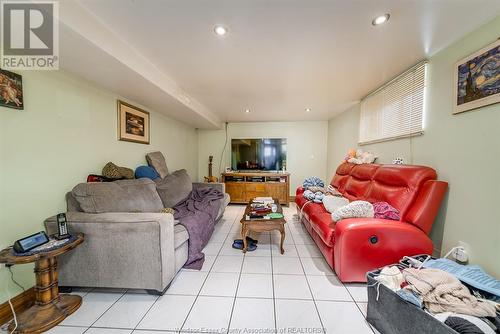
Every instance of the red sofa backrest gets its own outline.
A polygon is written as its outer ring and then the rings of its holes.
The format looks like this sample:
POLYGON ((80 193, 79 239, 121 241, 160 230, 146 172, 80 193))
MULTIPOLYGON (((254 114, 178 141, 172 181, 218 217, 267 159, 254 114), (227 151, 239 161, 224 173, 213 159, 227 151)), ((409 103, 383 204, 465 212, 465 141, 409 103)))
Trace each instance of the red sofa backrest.
POLYGON ((380 167, 380 165, 370 164, 364 164, 360 165, 356 165, 350 170, 350 174, 347 180, 345 185, 343 195, 351 201, 356 200, 367 200, 369 192, 372 186, 373 181, 373 177, 380 167))
POLYGON ((350 172, 354 165, 352 164, 346 163, 342 163, 344 164, 339 165, 334 176, 331 181, 330 184, 341 192, 343 193, 344 191, 345 185, 347 181, 349 178, 350 172))
POLYGON ((425 232, 429 233, 443 197, 447 187, 446 182, 435 181, 437 177, 436 171, 430 167, 407 165, 391 165, 369 164, 356 165, 348 163, 343 163, 338 168, 330 184, 338 189, 343 195, 351 201, 356 200, 365 200, 372 203, 382 201, 386 202, 399 210, 402 221, 414 224, 425 232), (425 206, 433 206, 428 208, 425 206))

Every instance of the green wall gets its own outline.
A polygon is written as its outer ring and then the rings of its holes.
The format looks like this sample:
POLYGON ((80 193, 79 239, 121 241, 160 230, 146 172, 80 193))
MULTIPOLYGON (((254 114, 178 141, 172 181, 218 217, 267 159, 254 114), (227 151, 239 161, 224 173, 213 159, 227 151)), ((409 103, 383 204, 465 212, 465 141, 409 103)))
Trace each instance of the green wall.
MULTIPOLYGON (((459 60, 493 42, 499 37, 500 27, 500 16, 492 21, 432 56, 429 60, 429 83, 426 99, 424 131, 422 136, 363 146, 362 148, 377 154, 381 163, 391 163, 394 158, 402 157, 409 163, 433 166, 438 172, 439 178, 449 182, 449 192, 443 207, 434 226, 431 236, 435 242, 437 250, 444 253, 462 241, 470 246, 470 257, 471 263, 479 264, 492 274, 500 278, 500 204, 500 180, 498 176, 500 163, 500 103, 453 116, 453 65, 459 60)), ((328 171, 330 176, 349 148, 357 146, 359 119, 359 105, 329 121, 328 171)))
POLYGON ((328 121, 304 121, 302 122, 261 122, 229 123, 228 128, 228 141, 222 161, 222 168, 218 169, 224 144, 225 136, 225 130, 199 130, 199 141, 198 174, 200 178, 207 174, 208 155, 214 155, 213 167, 214 175, 220 177, 219 170, 224 171, 224 166, 231 166, 231 138, 287 138, 287 171, 291 173, 290 184, 290 194, 295 195, 296 188, 301 185, 304 179, 310 176, 317 176, 322 179, 326 178, 327 154, 327 147, 317 143, 326 143, 327 137, 328 121))
MULTIPOLYGON (((103 90, 85 81, 60 71, 45 72, 25 71, 23 75, 25 110, 21 111, 0 107, 0 246, 7 246, 20 237, 43 230, 42 222, 45 218, 65 210, 64 194, 79 182, 84 182, 89 173, 99 173, 108 161, 133 168, 145 163, 144 154, 157 150, 163 151, 170 170, 186 168, 193 179, 197 179, 197 151, 198 145, 196 129, 155 112, 151 112, 151 145, 146 145, 117 141, 117 95, 103 90)), ((0 271, 0 303, 7 299, 6 287, 11 296, 20 292, 10 281, 7 270, 3 267, 0 271)), ((14 266, 15 276, 25 288, 35 285, 31 265, 14 266)))

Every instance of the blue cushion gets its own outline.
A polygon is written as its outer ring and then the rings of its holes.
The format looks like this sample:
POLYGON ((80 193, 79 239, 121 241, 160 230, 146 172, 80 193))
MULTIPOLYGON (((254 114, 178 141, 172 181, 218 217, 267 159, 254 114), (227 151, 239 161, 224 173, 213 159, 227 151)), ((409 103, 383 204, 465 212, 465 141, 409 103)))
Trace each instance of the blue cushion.
POLYGON ((152 180, 159 178, 159 175, 154 168, 147 166, 140 166, 136 168, 135 172, 135 176, 137 179, 142 178, 148 178, 152 180))

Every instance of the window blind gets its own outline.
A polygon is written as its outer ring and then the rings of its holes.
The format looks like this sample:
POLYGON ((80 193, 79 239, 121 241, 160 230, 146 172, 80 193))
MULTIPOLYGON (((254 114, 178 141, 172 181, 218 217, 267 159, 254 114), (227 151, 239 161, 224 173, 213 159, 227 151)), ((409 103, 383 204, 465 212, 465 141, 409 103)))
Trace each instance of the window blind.
POLYGON ((364 144, 421 134, 423 133, 423 120, 424 98, 426 82, 427 61, 418 64, 403 73, 363 99, 361 103, 359 139, 359 144, 364 144))

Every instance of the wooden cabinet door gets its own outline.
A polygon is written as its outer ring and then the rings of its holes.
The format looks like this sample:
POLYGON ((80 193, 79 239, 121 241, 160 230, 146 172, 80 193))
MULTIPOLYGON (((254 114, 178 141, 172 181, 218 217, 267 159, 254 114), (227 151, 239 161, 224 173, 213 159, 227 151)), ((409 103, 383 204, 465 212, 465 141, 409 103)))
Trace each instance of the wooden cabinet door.
POLYGON ((267 188, 265 183, 258 183, 254 182, 256 183, 246 183, 245 192, 246 200, 249 201, 256 197, 258 197, 269 196, 267 192, 267 188))
POLYGON ((225 183, 225 187, 226 193, 228 193, 230 197, 231 202, 235 202, 244 203, 248 201, 246 201, 245 190, 245 185, 244 183, 232 182, 227 182, 229 183, 225 183))
POLYGON ((287 190, 286 183, 268 183, 266 184, 267 192, 267 196, 268 196, 279 199, 280 204, 286 204, 287 199, 286 192, 287 190))

